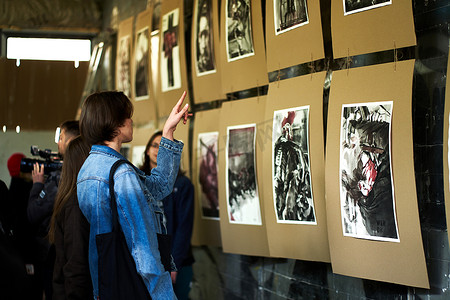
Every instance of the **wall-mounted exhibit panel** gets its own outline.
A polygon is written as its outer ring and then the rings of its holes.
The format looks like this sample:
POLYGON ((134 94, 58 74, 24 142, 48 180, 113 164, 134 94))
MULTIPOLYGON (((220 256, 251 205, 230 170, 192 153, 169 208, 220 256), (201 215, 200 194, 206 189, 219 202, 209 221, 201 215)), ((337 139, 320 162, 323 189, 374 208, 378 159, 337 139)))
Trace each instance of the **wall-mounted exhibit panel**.
POLYGON ((138 14, 136 19, 134 40, 135 40, 131 66, 131 83, 134 109, 133 120, 136 126, 142 125, 157 119, 156 106, 151 76, 151 56, 150 45, 152 18, 153 9, 150 8, 138 14))
POLYGON ((424 288, 429 288, 427 272, 421 235, 414 174, 411 107, 414 60, 337 71, 333 73, 328 110, 325 178, 328 234, 333 272, 344 275, 424 288))
MULTIPOLYGON (((449 56, 447 67, 447 76, 446 85, 445 104, 444 116, 443 145, 443 160, 444 164, 443 168, 444 172, 444 194, 445 200, 446 216, 447 224, 450 224, 450 177, 449 173, 450 165, 450 129, 449 131, 450 123, 450 77, 449 79, 450 71, 450 54, 449 56)), ((448 229, 447 231, 450 241, 450 232, 448 229)))
POLYGON ((161 7, 160 29, 159 54, 159 79, 157 98, 158 111, 159 117, 168 116, 181 95, 185 91, 187 91, 187 76, 185 50, 184 33, 184 20, 183 1, 179 0, 175 1, 163 1, 161 7))
POLYGON ((195 116, 192 144, 193 142, 192 165, 193 183, 196 189, 194 211, 194 228, 192 240, 192 244, 198 246, 202 245, 221 246, 219 211, 218 175, 219 171, 218 161, 219 149, 219 125, 220 109, 197 112, 195 116))
POLYGON ((184 172, 185 170, 185 176, 189 178, 190 178, 190 157, 191 155, 189 147, 189 129, 191 120, 189 118, 186 123, 187 124, 183 124, 183 122, 180 122, 177 126, 176 130, 174 133, 174 138, 184 143, 180 167, 184 172))
POLYGON ((125 92, 123 93, 131 98, 131 67, 130 67, 132 55, 133 43, 133 29, 134 17, 131 17, 119 23, 117 38, 117 45, 116 68, 116 90, 125 92))
POLYGON ((289 8, 284 0, 270 0, 266 2, 266 37, 267 59, 267 70, 269 72, 304 63, 324 58, 320 5, 319 1, 311 0, 300 0, 295 3, 299 4, 289 8))
POLYGON ((331 26, 332 32, 333 54, 334 58, 339 58, 380 51, 416 45, 416 39, 414 25, 412 6, 412 1, 385 0, 371 1, 331 0, 331 26))
POLYGON ((263 164, 264 184, 263 188, 265 213, 270 256, 305 260, 330 262, 325 204, 325 198, 323 112, 323 88, 326 72, 274 82, 269 85, 268 97, 266 105, 264 122, 260 130, 263 164))
POLYGON ((192 22, 191 55, 192 75, 192 79, 194 98, 195 103, 202 103, 227 98, 222 91, 221 83, 220 60, 219 22, 219 6, 218 1, 208 0, 194 0, 194 10, 192 22))
POLYGON ((236 101, 224 102, 220 112, 220 119, 218 153, 219 157, 219 186, 220 226, 223 252, 261 256, 269 256, 269 250, 267 240, 266 228, 264 220, 264 194, 262 190, 263 183, 262 162, 262 140, 260 134, 261 125, 264 124, 264 110, 267 96, 236 101))
POLYGON ((229 0, 222 1, 220 21, 221 23, 220 37, 220 62, 223 93, 229 93, 248 89, 266 85, 268 84, 264 38, 261 7, 261 1, 254 0, 244 1, 237 1, 241 5, 236 5, 235 1, 229 0))

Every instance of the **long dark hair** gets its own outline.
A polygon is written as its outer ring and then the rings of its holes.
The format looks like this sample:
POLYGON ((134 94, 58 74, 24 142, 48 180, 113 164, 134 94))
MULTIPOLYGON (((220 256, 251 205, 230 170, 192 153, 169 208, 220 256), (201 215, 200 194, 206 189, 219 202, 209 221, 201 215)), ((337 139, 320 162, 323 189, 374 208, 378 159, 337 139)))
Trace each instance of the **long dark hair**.
MULTIPOLYGON (((150 138, 145 148, 144 155, 144 161, 142 165, 138 168, 142 171, 147 175, 150 175, 150 173, 152 169, 150 163, 150 158, 148 154, 147 153, 152 144, 156 137, 161 136, 162 138, 162 131, 156 131, 150 138)), ((178 173, 178 176, 184 175, 185 172, 183 171, 182 170, 180 166, 178 173)))
POLYGON ((90 145, 80 135, 71 141, 70 142, 67 147, 62 168, 61 177, 55 201, 49 229, 48 237, 51 243, 54 243, 55 235, 56 219, 69 199, 77 193, 76 185, 78 173, 89 154, 90 150, 90 145))

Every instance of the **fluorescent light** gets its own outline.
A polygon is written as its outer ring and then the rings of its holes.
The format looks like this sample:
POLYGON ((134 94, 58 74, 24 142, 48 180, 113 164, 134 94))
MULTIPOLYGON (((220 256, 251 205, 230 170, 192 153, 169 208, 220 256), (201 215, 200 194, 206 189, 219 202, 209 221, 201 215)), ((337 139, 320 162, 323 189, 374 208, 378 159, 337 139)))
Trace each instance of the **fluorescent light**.
POLYGON ((55 143, 57 144, 59 140, 61 129, 60 127, 57 127, 55 131, 55 143))
POLYGON ((43 60, 70 61, 89 61, 91 53, 91 40, 71 39, 59 39, 37 38, 25 38, 9 37, 7 40, 7 59, 20 59, 43 60))
POLYGON ((20 133, 20 126, 16 126, 16 133, 20 133))
POLYGON ((3 129, 2 127, 4 134, 6 132, 7 128, 7 126, 5 125, 3 125, 3 129))

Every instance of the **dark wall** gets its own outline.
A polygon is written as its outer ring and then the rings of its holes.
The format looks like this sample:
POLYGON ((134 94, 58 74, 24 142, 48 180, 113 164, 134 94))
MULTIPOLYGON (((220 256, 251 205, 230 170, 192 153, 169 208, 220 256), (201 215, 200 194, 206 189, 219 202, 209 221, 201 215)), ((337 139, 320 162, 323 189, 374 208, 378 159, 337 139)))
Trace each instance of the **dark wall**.
MULTIPOLYGON (((443 191, 443 168, 442 153, 443 149, 444 103, 450 28, 450 5, 448 0, 412 0, 418 46, 398 49, 398 59, 416 59, 414 74, 412 107, 414 150, 414 162, 420 221, 431 289, 427 290, 333 274, 330 264, 287 259, 275 259, 222 253, 221 248, 211 247, 195 247, 194 252, 196 260, 194 267, 194 282, 191 294, 191 299, 442 299, 450 299, 450 252, 448 243, 443 191)), ((331 49, 330 18, 330 0, 321 0, 321 9, 326 59, 315 65, 315 71, 332 71, 342 69, 345 64, 342 60, 334 60, 331 49)), ((118 7, 118 21, 136 15, 146 7, 147 0, 135 0, 127 2, 112 0, 104 4, 104 30, 114 30, 110 18, 114 6, 118 7)), ((392 50, 378 53, 353 57, 351 67, 357 67, 394 61, 392 50)), ((190 27, 192 15, 192 1, 186 0, 185 7, 186 38, 190 39, 190 27)), ((328 99, 330 75, 324 84, 324 115, 326 116, 328 99)), ((212 103, 192 108, 197 111, 220 105, 220 103, 212 103)), ((303 65, 300 74, 308 74, 309 67, 303 65)), ((243 95, 232 95, 237 98, 243 95)))
POLYGON ((66 120, 75 118, 85 82, 89 62, 81 62, 78 68, 73 67, 75 62, 22 60, 19 67, 16 66, 16 61, 0 57, 0 126, 6 125, 9 131, 14 129, 18 124, 23 131, 49 130, 54 131, 56 127, 66 120))

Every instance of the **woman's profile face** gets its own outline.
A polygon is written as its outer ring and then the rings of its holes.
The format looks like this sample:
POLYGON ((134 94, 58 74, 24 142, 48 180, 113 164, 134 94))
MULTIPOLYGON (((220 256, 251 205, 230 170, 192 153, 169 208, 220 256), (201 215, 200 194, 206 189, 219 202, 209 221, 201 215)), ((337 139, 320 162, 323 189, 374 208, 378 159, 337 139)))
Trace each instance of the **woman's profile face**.
POLYGON ((159 149, 159 145, 161 140, 161 136, 159 135, 160 136, 156 136, 152 142, 147 152, 148 157, 149 155, 151 167, 156 167, 157 163, 157 157, 159 149))

